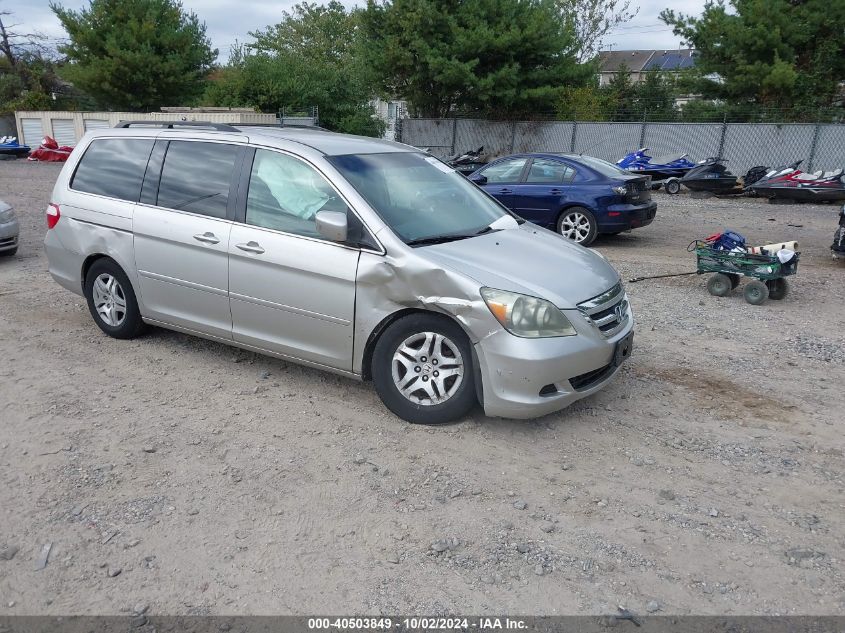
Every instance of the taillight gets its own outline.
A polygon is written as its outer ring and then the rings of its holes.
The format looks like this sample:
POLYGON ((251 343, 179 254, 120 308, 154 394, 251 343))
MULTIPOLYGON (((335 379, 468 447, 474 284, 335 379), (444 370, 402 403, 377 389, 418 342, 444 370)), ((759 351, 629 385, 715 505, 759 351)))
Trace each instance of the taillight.
POLYGON ((60 209, 58 205, 53 203, 49 203, 47 211, 47 225, 48 229, 54 228, 58 222, 61 216, 60 209))

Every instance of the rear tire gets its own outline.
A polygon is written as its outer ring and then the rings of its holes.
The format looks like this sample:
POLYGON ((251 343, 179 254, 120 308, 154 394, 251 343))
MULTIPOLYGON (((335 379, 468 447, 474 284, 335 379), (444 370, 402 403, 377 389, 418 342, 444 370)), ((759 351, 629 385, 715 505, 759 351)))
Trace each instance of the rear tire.
POLYGON ((787 296, 789 289, 786 279, 782 278, 767 281, 767 285, 769 292, 769 298, 773 300, 782 300, 787 296))
POLYGON ((735 289, 740 285, 741 275, 732 273, 725 273, 731 281, 731 290, 735 289))
POLYGON ((405 421, 416 424, 445 424, 456 420, 467 414, 477 404, 471 347, 464 332, 457 324, 445 317, 418 313, 401 318, 387 328, 376 343, 372 360, 371 372, 377 393, 387 408, 405 421))
POLYGON ((113 338, 122 339, 132 339, 144 332, 145 326, 140 314, 136 297, 128 277, 116 262, 108 258, 101 258, 92 264, 86 276, 84 289, 90 313, 95 322, 102 331, 113 338))
POLYGON ((557 222, 557 232, 564 237, 574 242, 583 246, 588 246, 595 240, 598 232, 597 222, 595 217, 592 212, 583 207, 571 207, 562 211, 557 222))
POLYGON ((716 273, 708 279, 707 286, 708 291, 711 295, 721 297, 727 296, 733 288, 731 279, 726 274, 720 273, 716 273))
POLYGON ((745 300, 750 304, 755 305, 761 305, 767 301, 769 297, 769 290, 766 284, 758 280, 753 280, 746 285, 744 291, 745 300))

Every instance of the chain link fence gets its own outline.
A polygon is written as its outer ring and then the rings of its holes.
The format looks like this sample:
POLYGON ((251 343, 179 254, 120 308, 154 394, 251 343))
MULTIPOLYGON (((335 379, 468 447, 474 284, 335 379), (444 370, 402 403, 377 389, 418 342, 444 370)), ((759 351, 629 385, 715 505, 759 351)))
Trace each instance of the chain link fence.
POLYGON ((716 156, 727 159, 731 170, 739 175, 755 165, 778 166, 802 159, 804 171, 830 170, 845 167, 845 123, 696 123, 541 121, 494 121, 478 119, 435 119, 407 118, 401 120, 397 139, 404 143, 427 149, 434 155, 443 159, 484 145, 484 155, 491 159, 513 153, 543 152, 583 153, 614 162, 641 146, 651 148, 653 156, 688 153, 694 161, 716 156))

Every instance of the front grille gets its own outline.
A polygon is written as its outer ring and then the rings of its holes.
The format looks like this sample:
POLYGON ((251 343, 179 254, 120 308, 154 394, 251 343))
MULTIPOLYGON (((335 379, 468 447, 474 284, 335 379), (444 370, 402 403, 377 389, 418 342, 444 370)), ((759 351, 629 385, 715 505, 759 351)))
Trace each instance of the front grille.
POLYGON ((579 310, 583 313, 587 320, 606 336, 611 336, 623 328, 627 321, 628 300, 620 282, 608 291, 578 305, 579 310))
POLYGON ((600 382, 611 373, 614 365, 610 364, 603 367, 574 377, 569 379, 570 385, 577 391, 582 391, 590 388, 594 385, 600 382))

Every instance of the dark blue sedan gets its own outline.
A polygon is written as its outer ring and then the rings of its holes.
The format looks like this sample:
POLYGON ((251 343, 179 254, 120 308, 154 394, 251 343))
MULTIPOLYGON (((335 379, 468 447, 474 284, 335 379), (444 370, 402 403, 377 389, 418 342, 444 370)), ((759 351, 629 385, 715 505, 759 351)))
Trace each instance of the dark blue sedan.
POLYGON ((589 156, 550 153, 515 154, 497 160, 472 173, 469 178, 515 213, 529 221, 558 232, 565 237, 585 246, 593 242, 598 234, 613 234, 648 225, 654 220, 657 204, 651 199, 650 178, 623 171, 611 163, 589 156))

